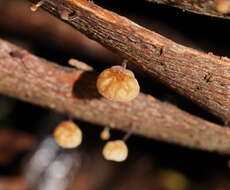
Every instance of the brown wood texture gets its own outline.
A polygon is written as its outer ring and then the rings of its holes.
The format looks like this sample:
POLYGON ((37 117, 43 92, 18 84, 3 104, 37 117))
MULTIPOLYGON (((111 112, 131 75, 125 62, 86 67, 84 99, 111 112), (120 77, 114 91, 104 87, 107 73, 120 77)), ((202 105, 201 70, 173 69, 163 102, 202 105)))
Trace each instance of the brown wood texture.
MULTIPOLYGON (((225 14, 219 11, 218 12, 218 8, 216 8, 216 0, 145 0, 147 1, 155 3, 165 4, 166 5, 175 7, 188 11, 204 15, 210 16, 227 19, 230 19, 230 8, 228 14, 225 14)), ((225 0, 227 1, 229 0, 225 0)))
MULTIPOLYGON (((90 38, 93 39, 127 59, 140 69, 174 90, 201 106, 224 121, 226 125, 230 123, 230 59, 226 57, 222 57, 216 56, 210 53, 208 54, 180 45, 154 32, 144 28, 136 24, 131 21, 112 12, 106 10, 90 2, 83 0, 71 0, 59 1, 58 5, 56 0, 46 0, 43 7, 58 18, 61 11, 57 10, 61 3, 63 9, 67 10, 72 15, 70 20, 66 21, 78 30, 85 34, 90 38)), ((34 0, 29 1, 34 2, 34 0)))
MULTIPOLYGON (((230 129, 226 127, 222 127, 204 120, 195 116, 189 114, 170 104, 161 102, 149 95, 141 94, 131 102, 125 103, 111 101, 104 98, 99 95, 95 85, 97 74, 95 71, 88 71, 78 70, 71 68, 63 67, 35 56, 23 49, 17 47, 5 41, 0 40, 0 93, 26 101, 34 104, 52 109, 72 116, 79 119, 96 124, 107 126, 114 128, 132 132, 143 136, 190 147, 211 151, 215 151, 226 154, 230 154, 230 129)), ((81 61, 78 66, 81 68, 81 61)))

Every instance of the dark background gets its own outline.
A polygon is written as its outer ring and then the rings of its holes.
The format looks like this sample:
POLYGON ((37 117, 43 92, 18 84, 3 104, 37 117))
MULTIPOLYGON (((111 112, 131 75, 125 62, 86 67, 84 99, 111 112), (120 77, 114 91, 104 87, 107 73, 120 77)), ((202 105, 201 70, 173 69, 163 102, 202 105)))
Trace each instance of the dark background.
MULTIPOLYGON (((148 139, 138 136, 132 136, 127 142, 129 149, 129 158, 123 163, 112 163, 103 159, 101 153, 104 142, 100 140, 99 135, 103 127, 75 120, 83 131, 84 137, 82 145, 75 150, 69 151, 58 149, 56 157, 49 165, 62 155, 66 155, 72 158, 78 157, 75 162, 80 164, 77 170, 74 163, 69 173, 64 178, 70 189, 92 190, 111 189, 117 190, 123 189, 190 190, 230 190, 230 172, 227 164, 228 156, 188 148, 148 139)), ((41 10, 32 13, 29 8, 30 4, 23 0, 0 1, 0 11, 2 15, 0 19, 0 36, 27 49, 37 55, 66 66, 68 59, 73 58, 83 61, 100 71, 113 64, 121 63, 121 57, 108 52, 97 44, 84 37, 65 24, 60 22, 41 10), (76 41, 67 38, 74 38, 76 41), (49 22, 53 24, 47 26, 49 22)), ((46 187, 46 179, 53 181, 47 177, 47 168, 40 174, 36 176, 36 185, 32 179, 31 183, 27 184, 28 179, 26 175, 30 172, 28 164, 40 149, 42 144, 59 122, 69 118, 67 116, 1 95, 0 100, 0 190, 5 190, 6 186, 13 189, 16 183, 16 190, 25 189, 58 189, 54 186, 46 187), (16 144, 27 138, 24 148, 18 149, 16 144), (41 188, 39 184, 45 184, 41 188), (7 130, 8 135, 4 135, 7 130)), ((178 9, 147 2, 143 0, 133 1, 111 0, 94 0, 94 3, 127 17, 141 25, 157 32, 181 44, 206 52, 211 52, 217 55, 230 56, 230 50, 229 36, 230 32, 229 21, 195 14, 178 9)), ((164 101, 168 101, 189 112, 216 123, 222 124, 218 119, 162 85, 141 73, 136 73, 144 92, 149 93, 164 101)), ((111 131, 112 139, 118 139, 123 137, 124 133, 119 131, 111 131)))

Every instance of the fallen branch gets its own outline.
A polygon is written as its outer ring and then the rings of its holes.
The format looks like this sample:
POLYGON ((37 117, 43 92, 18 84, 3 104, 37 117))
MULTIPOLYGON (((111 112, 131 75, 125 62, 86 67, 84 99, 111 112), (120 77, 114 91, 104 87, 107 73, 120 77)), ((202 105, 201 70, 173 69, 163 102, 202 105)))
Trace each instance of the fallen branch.
MULTIPOLYGON (((161 102, 149 95, 141 94, 134 100, 128 103, 123 103, 111 101, 101 97, 98 93, 95 85, 97 74, 94 72, 73 69, 60 66, 32 55, 28 52, 0 39, 0 93, 26 101, 40 106, 47 107, 56 111, 68 114, 79 119, 89 122, 127 131, 131 130, 135 133, 147 137, 157 139, 190 147, 230 154, 230 129, 222 127, 191 115, 170 104, 161 102)), ((80 61, 78 66, 81 67, 80 61)))
MULTIPOLYGON (((214 56, 213 54, 206 54, 178 44, 153 32, 141 27, 127 19, 109 11, 107 11, 85 0, 65 0, 62 7, 70 13, 74 14, 73 18, 66 21, 77 29, 85 34, 89 37, 101 43, 101 44, 118 53, 144 71, 168 86, 212 113, 223 120, 226 124, 230 123, 230 58, 214 56)), ((60 12, 56 0, 46 0, 44 6, 45 9, 54 15, 59 17, 60 12)), ((29 1, 34 2, 34 0, 29 1)))
POLYGON ((222 3, 222 6, 217 4, 219 3, 215 0, 172 0, 148 0, 146 1, 163 4, 176 7, 185 10, 190 11, 194 13, 216 17, 228 19, 230 19, 230 15, 225 13, 230 13, 230 9, 228 0, 221 0, 223 1, 218 4, 222 3))

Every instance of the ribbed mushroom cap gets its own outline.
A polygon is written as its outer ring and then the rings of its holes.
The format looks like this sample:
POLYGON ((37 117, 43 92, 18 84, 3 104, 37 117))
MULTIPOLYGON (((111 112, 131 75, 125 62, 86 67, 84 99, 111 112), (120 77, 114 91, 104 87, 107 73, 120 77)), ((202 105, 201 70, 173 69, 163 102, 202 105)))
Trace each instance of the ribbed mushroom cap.
POLYGON ((124 141, 120 140, 116 140, 114 141, 110 141, 106 143, 103 149, 103 152, 102 152, 105 159, 108 160, 119 162, 125 161, 128 156, 128 148, 124 141))
POLYGON ((69 121, 63 121, 55 128, 54 133, 54 138, 57 144, 60 146, 64 148, 74 148, 80 145, 82 141, 82 132, 80 128, 73 122, 69 121))
POLYGON ((130 101, 136 97, 139 93, 140 89, 138 82, 135 78, 133 72, 120 66, 114 66, 110 68, 105 70, 98 76, 97 83, 97 88, 100 94, 105 97, 111 100, 118 101, 130 101))

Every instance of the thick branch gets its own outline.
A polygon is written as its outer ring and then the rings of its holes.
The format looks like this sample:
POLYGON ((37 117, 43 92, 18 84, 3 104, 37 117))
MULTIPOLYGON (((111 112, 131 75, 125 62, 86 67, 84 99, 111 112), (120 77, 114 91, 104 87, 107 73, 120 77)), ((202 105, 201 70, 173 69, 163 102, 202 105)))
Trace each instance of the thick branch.
MULTIPOLYGON (((150 2, 165 4, 166 5, 172 6, 195 13, 211 16, 228 19, 230 19, 230 18, 229 14, 226 14, 224 13, 220 10, 218 8, 215 0, 146 0, 150 2)), ((228 5, 227 1, 229 0, 225 0, 228 5)), ((227 4, 226 6, 228 6, 227 4)), ((229 11, 230 13, 230 10, 229 11)))
MULTIPOLYGON (((75 13, 74 18, 67 22, 91 38, 99 42, 105 46, 117 52, 144 71, 148 73, 165 84, 198 104, 220 118, 226 123, 230 123, 230 59, 224 57, 220 57, 210 54, 206 54, 178 44, 153 32, 141 27, 127 19, 109 11, 107 11, 91 3, 84 0, 65 0, 63 7, 71 13, 75 13)), ((57 4, 56 0, 46 0, 44 8, 53 14, 59 17, 59 11, 57 9, 57 4)))
POLYGON ((6 42, 0 39, 0 92, 7 95, 61 112, 72 115, 72 116, 85 121, 128 131, 132 130, 135 133, 148 137, 182 145, 212 151, 217 151, 223 153, 230 153, 230 129, 221 127, 182 111, 176 107, 172 105, 158 101, 149 95, 140 94, 135 100, 125 103, 114 102, 101 97, 97 92, 95 85, 96 77, 96 73, 62 67, 32 55, 28 52, 6 42))

